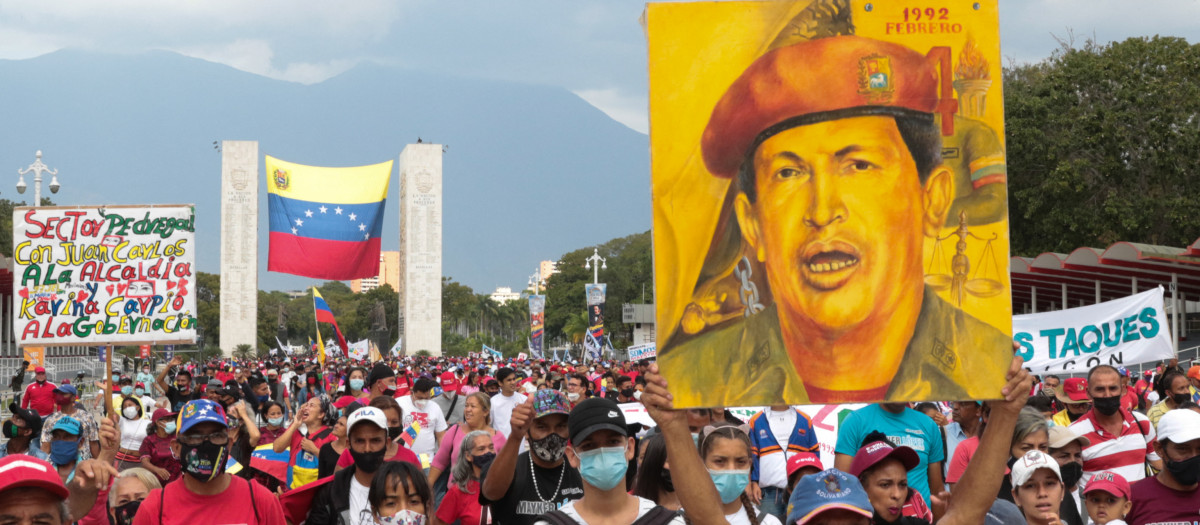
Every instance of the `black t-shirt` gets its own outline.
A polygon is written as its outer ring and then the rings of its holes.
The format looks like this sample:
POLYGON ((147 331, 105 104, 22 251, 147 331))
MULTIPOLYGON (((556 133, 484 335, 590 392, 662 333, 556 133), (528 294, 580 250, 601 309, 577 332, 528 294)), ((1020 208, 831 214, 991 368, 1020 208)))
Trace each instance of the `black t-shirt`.
POLYGON ((192 390, 189 394, 183 394, 176 388, 178 387, 172 385, 167 390, 166 395, 171 405, 171 412, 178 412, 188 401, 201 399, 202 394, 194 388, 192 390))
MULTIPOLYGON (((535 471, 531 476, 531 462, 527 451, 518 456, 512 482, 504 496, 500 500, 490 501, 485 497, 482 490, 479 491, 479 504, 490 505, 494 524, 505 525, 533 525, 542 514, 557 509, 568 501, 580 499, 583 495, 583 483, 580 474, 566 462, 565 457, 561 466, 549 469, 535 466, 535 471), (562 478, 561 488, 555 492, 561 474, 562 478)), ((480 480, 486 480, 488 470, 483 470, 480 480)))
POLYGON ((318 457, 318 480, 334 474, 337 462, 341 455, 332 447, 332 442, 324 444, 319 450, 318 457))

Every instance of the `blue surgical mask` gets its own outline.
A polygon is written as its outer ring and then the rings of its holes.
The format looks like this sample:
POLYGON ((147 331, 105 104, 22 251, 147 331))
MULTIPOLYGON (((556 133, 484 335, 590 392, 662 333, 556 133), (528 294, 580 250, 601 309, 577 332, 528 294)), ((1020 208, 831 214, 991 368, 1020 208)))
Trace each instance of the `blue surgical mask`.
POLYGON ((140 396, 144 395, 144 389, 138 388, 134 390, 135 395, 140 396))
POLYGON ((176 430, 176 424, 173 420, 164 424, 164 431, 169 434, 174 434, 176 430))
POLYGON ((587 483, 603 491, 607 491, 617 486, 625 477, 629 461, 625 457, 626 447, 604 447, 577 453, 580 463, 580 474, 587 483))
POLYGON ((115 383, 119 382, 120 378, 120 375, 116 374, 113 374, 112 377, 112 382, 115 383))
POLYGON ((122 395, 127 396, 131 395, 133 392, 133 387, 129 386, 122 386, 120 392, 121 390, 122 395))
POLYGON ((268 418, 268 423, 273 426, 277 427, 282 425, 284 420, 283 416, 276 418, 268 418))
POLYGON ((728 504, 735 500, 742 494, 749 482, 750 469, 738 470, 718 470, 716 471, 709 469, 710 475, 718 491, 723 504, 728 504))
POLYGON ((267 402, 270 398, 270 396, 268 395, 264 395, 260 396, 257 396, 258 400, 260 404, 267 402))
POLYGON ((352 390, 362 390, 364 386, 364 379, 350 379, 349 384, 352 390))
POLYGON ((50 459, 56 465, 65 465, 74 462, 78 459, 78 452, 79 446, 78 442, 57 440, 50 443, 50 459))

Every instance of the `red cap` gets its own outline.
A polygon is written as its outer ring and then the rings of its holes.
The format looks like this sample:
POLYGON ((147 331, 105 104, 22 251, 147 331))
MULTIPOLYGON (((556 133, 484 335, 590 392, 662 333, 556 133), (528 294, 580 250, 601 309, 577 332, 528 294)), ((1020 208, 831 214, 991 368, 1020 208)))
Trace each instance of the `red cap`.
POLYGON ((1186 376, 1189 378, 1200 380, 1200 365, 1194 365, 1188 369, 1186 376))
POLYGON ((39 366, 34 369, 35 373, 45 373, 46 371, 44 367, 40 366, 39 366))
POLYGON ((174 412, 171 412, 164 408, 157 408, 153 413, 151 417, 152 421, 157 421, 160 419, 167 417, 173 417, 178 414, 174 412))
POLYGON ((65 499, 70 495, 53 466, 48 462, 23 454, 13 454, 0 459, 0 492, 19 487, 33 487, 47 490, 59 498, 65 499))
POLYGON ((906 471, 917 467, 920 462, 919 455, 911 448, 906 446, 894 447, 885 442, 877 441, 868 444, 859 449, 853 459, 849 472, 852 476, 858 476, 863 472, 881 461, 890 457, 901 461, 906 471))
POLYGON ((145 386, 143 382, 137 382, 135 385, 136 388, 144 388, 145 386))
POLYGON ((1121 475, 1111 471, 1105 471, 1094 475, 1085 487, 1084 494, 1090 493, 1096 491, 1103 491, 1117 497, 1128 499, 1132 496, 1130 486, 1126 479, 1121 475))
POLYGON ((333 404, 334 407, 341 409, 345 408, 351 404, 357 401, 353 396, 347 395, 343 395, 336 400, 333 404))
POLYGON ((737 78, 716 105, 701 139, 702 156, 707 169, 716 177, 733 178, 744 160, 771 131, 778 132, 791 127, 853 116, 876 115, 930 114, 953 105, 953 100, 940 101, 937 61, 906 46, 858 36, 840 36, 811 40, 776 49, 761 56, 737 78))
POLYGON ((1062 382, 1062 393, 1056 397, 1061 401, 1068 403, 1079 403, 1088 401, 1087 387, 1087 380, 1084 378, 1068 378, 1062 382))
POLYGON ((789 477, 803 467, 814 467, 821 471, 825 470, 819 458, 816 454, 808 452, 802 452, 791 456, 787 462, 787 476, 789 477))
POLYGON ((444 391, 453 391, 457 392, 459 389, 459 384, 457 379, 452 372, 443 372, 439 377, 439 383, 444 391))

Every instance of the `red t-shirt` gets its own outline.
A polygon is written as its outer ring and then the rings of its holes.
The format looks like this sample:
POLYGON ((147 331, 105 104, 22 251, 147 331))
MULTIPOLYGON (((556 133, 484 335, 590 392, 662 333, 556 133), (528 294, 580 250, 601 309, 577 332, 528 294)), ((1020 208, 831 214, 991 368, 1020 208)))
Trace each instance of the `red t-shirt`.
POLYGON ((486 509, 479 504, 479 495, 480 489, 478 481, 469 481, 468 486, 468 493, 464 494, 459 488, 458 484, 451 483, 436 512, 436 516, 442 523, 453 523, 457 521, 462 525, 477 525, 491 523, 486 509))
POLYGON ((957 483, 965 471, 970 459, 979 447, 979 439, 976 435, 959 443, 949 464, 946 479, 946 483, 957 483))
POLYGON ((1165 486, 1155 477, 1150 477, 1131 484, 1131 496, 1132 508, 1125 520, 1129 525, 1157 525, 1188 524, 1196 522, 1200 503, 1200 488, 1189 491, 1178 491, 1165 486))
POLYGON ((230 475, 230 484, 222 493, 209 496, 197 495, 188 490, 184 483, 169 483, 165 488, 152 490, 140 506, 133 525, 180 524, 207 523, 284 525, 285 519, 279 499, 262 485, 230 475))
POLYGON ((44 419, 55 412, 54 390, 59 386, 49 381, 38 384, 36 381, 27 386, 21 404, 21 408, 32 408, 44 419))
POLYGON ((181 474, 181 466, 178 460, 174 458, 170 446, 171 437, 161 438, 156 434, 149 434, 143 441, 138 454, 143 457, 149 457, 151 464, 157 467, 165 469, 170 473, 169 479, 165 482, 160 479, 160 484, 177 480, 181 474))
MULTIPOLYGON (((385 459, 388 461, 406 461, 422 469, 421 462, 416 454, 402 445, 399 445, 397 452, 393 457, 385 459)), ((344 468, 354 464, 354 461, 348 446, 339 457, 336 465, 340 468, 344 468)))

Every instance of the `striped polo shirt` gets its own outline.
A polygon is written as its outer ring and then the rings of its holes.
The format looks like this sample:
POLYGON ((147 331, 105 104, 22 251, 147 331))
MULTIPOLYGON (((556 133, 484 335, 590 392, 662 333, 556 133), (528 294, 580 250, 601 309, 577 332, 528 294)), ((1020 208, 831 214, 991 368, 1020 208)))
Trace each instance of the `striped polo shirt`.
POLYGON ((1155 429, 1147 417, 1139 413, 1121 409, 1120 413, 1123 417, 1122 426, 1120 435, 1115 435, 1103 429, 1095 419, 1095 409, 1087 412, 1069 427, 1072 432, 1089 440, 1090 445, 1083 449, 1083 475, 1080 488, 1086 487, 1087 482, 1096 474, 1105 471, 1112 471, 1119 474, 1131 483, 1145 477, 1144 463, 1147 459, 1154 460, 1159 459, 1153 448, 1155 437, 1155 429))

